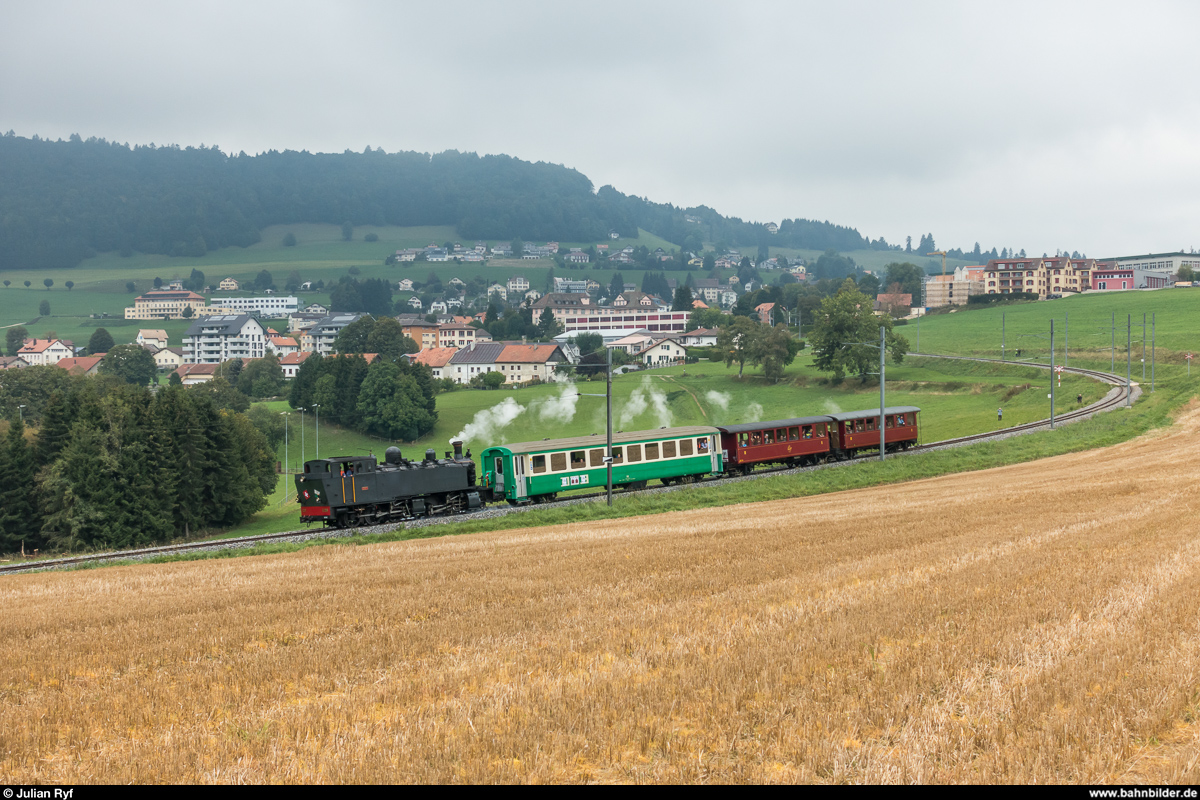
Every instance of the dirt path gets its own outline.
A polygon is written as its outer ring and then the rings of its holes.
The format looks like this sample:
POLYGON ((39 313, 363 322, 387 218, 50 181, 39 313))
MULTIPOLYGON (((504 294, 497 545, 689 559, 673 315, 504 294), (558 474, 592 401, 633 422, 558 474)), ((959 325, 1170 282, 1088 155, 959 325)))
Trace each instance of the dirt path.
POLYGON ((1200 497, 1200 406, 1193 405, 1176 426, 1111 448, 878 488, 706 510, 360 547, 330 546, 274 556, 10 577, 0 582, 0 681, 7 701, 0 705, 0 771, 13 782, 429 782, 606 781, 1075 783, 1200 781, 1200 497))
MULTIPOLYGON (((665 376, 660 376, 663 380, 668 381, 676 385, 692 397, 703 417, 707 420, 707 413, 694 393, 684 385, 680 384, 672 378, 668 378, 665 376)), ((878 440, 876 443, 878 450, 878 440)))

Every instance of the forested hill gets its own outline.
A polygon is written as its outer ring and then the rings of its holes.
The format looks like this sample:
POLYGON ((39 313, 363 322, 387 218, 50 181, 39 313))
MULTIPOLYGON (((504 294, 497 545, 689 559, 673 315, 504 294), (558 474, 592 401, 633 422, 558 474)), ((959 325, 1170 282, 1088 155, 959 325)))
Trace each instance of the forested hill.
MULTIPOLYGON (((640 227, 690 250, 700 250, 700 239, 738 245, 768 243, 765 226, 723 216, 708 208, 683 209, 626 195, 606 185, 596 192, 587 176, 564 166, 449 151, 434 155, 412 152, 390 153, 368 149, 362 153, 324 154, 272 151, 255 156, 225 154, 215 147, 133 146, 74 136, 67 142, 18 137, 11 133, 0 138, 0 269, 68 267, 97 252, 139 252, 197 256, 221 247, 253 245, 267 225, 307 222, 365 225, 454 225, 463 239, 601 241, 613 230, 632 238, 640 227)), ((856 230, 820 222, 784 219, 770 243, 779 246, 848 250, 872 246, 856 230)))

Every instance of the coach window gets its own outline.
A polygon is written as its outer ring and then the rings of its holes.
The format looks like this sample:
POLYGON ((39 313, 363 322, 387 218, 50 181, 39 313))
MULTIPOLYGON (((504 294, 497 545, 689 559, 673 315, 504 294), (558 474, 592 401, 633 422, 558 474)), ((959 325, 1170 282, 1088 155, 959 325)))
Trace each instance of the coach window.
POLYGON ((863 432, 865 429, 863 420, 859 419, 854 422, 854 432, 863 432))
POLYGON ((738 434, 738 438, 739 446, 744 447, 748 446, 749 442, 749 435, 745 432, 738 434))
POLYGON ((887 416, 885 418, 886 428, 890 429, 895 427, 895 416, 887 416))
POLYGON ((679 446, 680 448, 680 455, 685 456, 689 456, 693 455, 693 445, 691 439, 680 440, 679 446))
POLYGON ((572 451, 570 454, 570 459, 571 469, 582 469, 586 467, 586 451, 580 450, 582 451, 572 451))
POLYGON ((604 449, 594 449, 590 451, 589 458, 591 467, 600 467, 604 465, 604 449))
POLYGON ((757 446, 762 444, 762 436, 761 432, 756 431, 752 432, 751 441, 753 445, 757 446))
POLYGON ((613 447, 612 454, 613 452, 613 465, 624 463, 624 447, 613 447))
POLYGON ((633 463, 641 461, 641 445, 630 445, 626 447, 628 462, 633 463))
POLYGON ((663 458, 674 458, 676 455, 676 442, 674 441, 663 442, 662 448, 663 452, 662 451, 663 458))
POLYGON ((787 433, 786 429, 780 429, 776 431, 777 437, 777 441, 781 443, 788 441, 787 433))
POLYGON ((709 447, 709 442, 707 438, 699 438, 695 441, 697 441, 698 454, 699 453, 703 454, 708 453, 709 447))
POLYGON ((532 472, 536 474, 546 473, 546 455, 534 455, 532 458, 532 472))
POLYGON ((567 468, 567 462, 566 453, 560 452, 551 454, 551 471, 556 472, 565 471, 567 468))
POLYGON ((876 430, 876 423, 877 421, 873 416, 865 421, 867 431, 872 431, 876 430))
POLYGON ((764 436, 762 440, 764 445, 769 445, 774 443, 774 430, 768 430, 763 432, 762 436, 764 436))
POLYGON ((813 426, 809 425, 805 425, 803 428, 803 439, 811 439, 813 435, 813 426))
POLYGON ((816 435, 819 437, 824 437, 826 434, 826 426, 823 422, 816 425, 816 435))
POLYGON ((657 460, 659 457, 659 443, 649 443, 645 445, 645 454, 646 460, 657 460))
POLYGON ((792 427, 788 429, 788 441, 798 441, 800 437, 799 428, 797 427, 792 427))

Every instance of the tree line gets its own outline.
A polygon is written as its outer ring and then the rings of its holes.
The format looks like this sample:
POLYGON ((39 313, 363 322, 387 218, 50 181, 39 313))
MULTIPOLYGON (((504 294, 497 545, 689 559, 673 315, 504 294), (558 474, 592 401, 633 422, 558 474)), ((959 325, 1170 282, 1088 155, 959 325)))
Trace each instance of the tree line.
POLYGON ((787 218, 772 235, 764 225, 721 215, 705 207, 686 209, 624 194, 607 185, 596 191, 587 176, 565 166, 450 151, 437 154, 375 150, 329 154, 273 150, 254 156, 222 153, 217 147, 134 146, 74 135, 66 142, 19 137, 11 133, 0 137, 0 158, 6 178, 0 182, 0 269, 69 267, 98 252, 151 253, 197 257, 221 247, 254 245, 265 226, 309 222, 347 226, 364 225, 453 225, 464 238, 540 241, 605 241, 611 231, 635 239, 643 228, 691 252, 700 252, 702 240, 747 245, 849 250, 888 244, 863 238, 855 229, 816 221, 787 218))
POLYGON ((239 524, 263 507, 276 484, 274 452, 267 437, 243 414, 221 408, 207 392, 181 387, 165 387, 157 393, 110 376, 73 376, 53 366, 7 371, 0 392, 0 407, 20 410, 12 415, 0 451, 0 550, 8 553, 38 549, 65 550, 127 548, 161 543, 208 528, 224 528, 239 524))

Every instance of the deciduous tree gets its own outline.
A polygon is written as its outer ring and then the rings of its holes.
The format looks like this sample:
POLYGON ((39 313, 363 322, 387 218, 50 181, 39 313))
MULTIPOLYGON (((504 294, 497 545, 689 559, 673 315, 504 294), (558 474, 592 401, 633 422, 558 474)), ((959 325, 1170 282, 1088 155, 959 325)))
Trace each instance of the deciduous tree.
POLYGON ((104 374, 111 374, 130 384, 142 386, 148 385, 154 380, 156 373, 156 365, 150 353, 136 344, 116 346, 110 349, 100 364, 99 371, 104 374))
POLYGON ((872 310, 873 304, 870 298, 860 292, 852 280, 848 279, 837 294, 824 300, 808 333, 814 356, 814 363, 818 370, 832 373, 839 381, 847 374, 865 375, 877 367, 879 360, 878 349, 869 346, 879 341, 879 328, 885 327, 885 346, 896 362, 901 362, 909 344, 904 337, 893 332, 891 318, 877 317, 872 310))
POLYGON ((26 338, 28 338, 28 330, 23 326, 17 325, 6 330, 6 348, 8 356, 16 356, 23 345, 26 338))
POLYGON ((748 317, 740 316, 734 318, 720 330, 716 347, 716 351, 727 367, 737 362, 739 366, 738 378, 742 377, 745 363, 752 358, 756 347, 756 340, 762 326, 756 321, 748 317))
POLYGON ((113 338, 105 328, 97 328, 90 337, 87 347, 87 351, 90 355, 105 354, 109 352, 115 345, 113 338))

